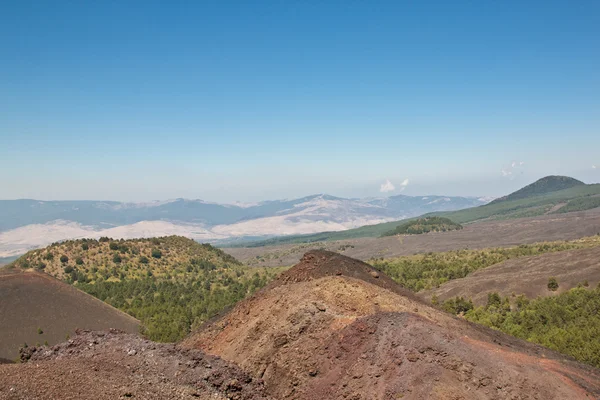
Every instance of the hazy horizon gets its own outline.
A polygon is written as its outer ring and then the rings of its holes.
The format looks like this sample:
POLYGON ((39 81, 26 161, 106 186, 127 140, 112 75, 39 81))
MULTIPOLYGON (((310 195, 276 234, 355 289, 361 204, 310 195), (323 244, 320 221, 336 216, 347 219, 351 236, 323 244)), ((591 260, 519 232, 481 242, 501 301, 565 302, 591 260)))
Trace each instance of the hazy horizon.
MULTIPOLYGON (((399 180, 395 183, 388 179, 380 183, 373 183, 357 189, 309 192, 293 191, 291 196, 277 196, 276 191, 272 197, 258 195, 247 197, 247 200, 243 200, 227 197, 220 200, 205 196, 196 196, 192 191, 188 191, 189 195, 185 196, 176 195, 168 197, 144 198, 98 197, 51 198, 47 197, 0 197, 0 200, 28 200, 51 201, 112 201, 128 203, 138 203, 172 201, 177 199, 200 200, 210 203, 228 204, 243 203, 253 203, 291 199, 295 199, 322 194, 351 199, 376 198, 384 198, 399 195, 416 196, 446 196, 484 198, 488 197, 495 198, 503 196, 519 189, 547 175, 543 175, 529 178, 529 175, 522 174, 511 180, 497 179, 492 179, 488 182, 481 182, 477 185, 462 184, 450 181, 435 185, 424 185, 418 182, 402 186, 403 182, 399 180), (386 192, 381 190, 386 181, 392 183, 394 189, 386 192), (471 191, 462 191, 466 186, 476 188, 471 191)), ((569 175, 588 184, 600 183, 599 180, 590 180, 594 175, 582 173, 578 175, 569 175)))

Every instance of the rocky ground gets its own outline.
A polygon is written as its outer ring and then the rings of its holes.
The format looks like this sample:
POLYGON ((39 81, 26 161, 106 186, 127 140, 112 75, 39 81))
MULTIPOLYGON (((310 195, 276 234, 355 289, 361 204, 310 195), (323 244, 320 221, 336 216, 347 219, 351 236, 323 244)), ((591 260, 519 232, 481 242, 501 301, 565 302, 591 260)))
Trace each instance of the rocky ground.
POLYGON ((79 331, 71 340, 52 347, 28 347, 21 355, 23 363, 0 365, 0 399, 41 399, 95 399, 99 400, 127 398, 140 399, 268 399, 262 383, 231 364, 216 357, 207 355, 200 351, 176 349, 174 345, 153 343, 134 335, 113 330, 104 332, 79 331))
POLYGON ((393 281, 364 263, 326 251, 313 251, 306 254, 298 265, 282 275, 280 279, 236 307, 226 315, 205 325, 180 344, 185 348, 198 348, 237 364, 253 376, 264 380, 267 391, 277 398, 304 399, 590 399, 600 397, 600 371, 577 363, 567 357, 549 350, 467 322, 436 309, 403 292, 393 281))
POLYGON ((213 399, 386 400, 409 399, 455 400, 600 399, 600 371, 547 349, 468 322, 428 305, 380 272, 357 260, 326 251, 310 251, 300 262, 277 280, 220 317, 208 322, 178 345, 156 343, 115 330, 98 332, 80 331, 71 340, 55 346, 29 347, 21 352, 22 364, 0 364, 0 399, 117 399, 121 398, 154 399, 213 399))

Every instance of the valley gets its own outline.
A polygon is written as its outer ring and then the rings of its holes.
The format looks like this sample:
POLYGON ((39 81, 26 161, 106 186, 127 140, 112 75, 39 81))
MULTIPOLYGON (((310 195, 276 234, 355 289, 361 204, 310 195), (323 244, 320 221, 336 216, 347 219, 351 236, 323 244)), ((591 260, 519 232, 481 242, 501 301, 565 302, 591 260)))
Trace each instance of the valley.
POLYGON ((484 221, 465 225, 461 230, 449 232, 436 232, 427 234, 361 238, 332 241, 322 241, 307 243, 249 247, 224 248, 225 251, 248 265, 259 266, 289 266, 297 262, 307 250, 320 248, 341 252, 345 255, 363 260, 386 258, 431 252, 439 252, 462 249, 480 249, 484 248, 514 246, 546 241, 571 240, 598 234, 600 230, 600 207, 592 210, 505 220, 484 221))
POLYGON ((474 198, 441 196, 408 196, 400 195, 382 198, 349 199, 320 194, 287 200, 273 200, 248 204, 221 204, 189 199, 179 199, 141 203, 126 203, 110 201, 50 201, 28 200, 0 200, 0 257, 18 256, 29 250, 67 239, 111 237, 119 239, 181 235, 203 242, 236 241, 250 238, 305 234, 327 231, 342 231, 358 227, 417 216, 427 212, 453 210, 485 204, 486 200, 474 198))

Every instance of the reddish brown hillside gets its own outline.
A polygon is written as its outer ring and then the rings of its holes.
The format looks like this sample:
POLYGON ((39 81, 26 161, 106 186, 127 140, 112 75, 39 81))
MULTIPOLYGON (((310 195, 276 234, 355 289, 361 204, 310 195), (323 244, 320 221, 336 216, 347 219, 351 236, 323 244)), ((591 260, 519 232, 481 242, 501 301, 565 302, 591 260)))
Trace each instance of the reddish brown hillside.
POLYGON ((408 297, 415 298, 414 293, 409 290, 403 288, 386 275, 377 270, 370 265, 363 262, 334 252, 322 250, 313 250, 304 254, 299 263, 292 268, 285 272, 265 290, 282 285, 293 283, 308 281, 330 276, 342 276, 357 279, 380 287, 408 297))
POLYGON ((29 348, 27 355, 31 359, 24 364, 0 365, 0 399, 20 400, 77 399, 101 400, 129 398, 149 400, 194 399, 222 399, 251 400, 268 399, 260 382, 253 381, 251 377, 235 366, 216 357, 209 356, 199 351, 179 351, 170 344, 157 344, 132 335, 112 330, 107 332, 82 332, 69 341, 53 347, 29 348))
POLYGON ((276 398, 313 399, 588 399, 600 397, 600 372, 546 349, 464 321, 429 306, 411 296, 403 296, 404 290, 393 285, 387 277, 361 262, 328 252, 310 252, 294 267, 273 284, 249 299, 240 303, 225 316, 202 327, 180 344, 185 348, 198 348, 236 363, 255 377, 264 379, 267 391, 276 398))

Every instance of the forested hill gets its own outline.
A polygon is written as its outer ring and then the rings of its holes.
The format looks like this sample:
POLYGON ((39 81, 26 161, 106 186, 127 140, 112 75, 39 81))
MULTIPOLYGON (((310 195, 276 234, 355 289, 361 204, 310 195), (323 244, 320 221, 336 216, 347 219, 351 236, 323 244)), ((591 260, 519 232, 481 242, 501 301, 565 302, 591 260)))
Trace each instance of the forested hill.
POLYGON ((396 228, 385 233, 381 236, 391 236, 401 234, 422 234, 432 232, 444 232, 462 229, 462 225, 458 224, 447 218, 439 217, 429 217, 414 219, 398 226, 396 228))
POLYGON ((178 236, 169 236, 149 239, 114 240, 110 238, 70 240, 53 244, 45 248, 29 252, 13 263, 22 268, 34 268, 64 280, 94 282, 99 278, 110 279, 138 279, 148 275, 164 278, 168 276, 175 276, 198 269, 230 269, 242 264, 235 258, 209 244, 200 244, 190 239, 178 236))
POLYGON ((535 196, 567 189, 581 185, 585 185, 585 183, 573 178, 565 176, 548 176, 537 180, 537 181, 522 188, 506 196, 493 200, 491 204, 505 201, 523 199, 535 196))
POLYGON ((184 237, 171 236, 149 239, 115 240, 109 238, 72 240, 53 244, 46 248, 28 252, 10 266, 43 271, 60 279, 139 319, 143 325, 143 333, 151 339, 158 341, 177 341, 189 333, 193 327, 200 324, 263 286, 278 273, 278 269, 263 269, 246 267, 233 257, 208 244, 200 244, 184 237))

